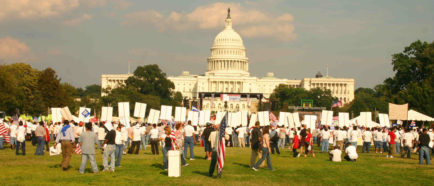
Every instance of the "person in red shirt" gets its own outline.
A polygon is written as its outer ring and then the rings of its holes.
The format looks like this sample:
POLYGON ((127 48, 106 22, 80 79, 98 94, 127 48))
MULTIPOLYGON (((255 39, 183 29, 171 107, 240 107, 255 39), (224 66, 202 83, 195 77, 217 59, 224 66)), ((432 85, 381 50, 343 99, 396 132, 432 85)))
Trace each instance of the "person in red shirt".
POLYGON ((307 129, 307 135, 305 139, 305 143, 309 145, 306 149, 305 152, 305 156, 306 158, 309 152, 311 153, 314 158, 315 156, 315 155, 313 151, 313 137, 311 133, 311 129, 307 129))
POLYGON ((293 152, 293 157, 296 158, 294 157, 299 157, 300 155, 297 151, 297 150, 299 146, 299 138, 296 131, 294 131, 293 146, 292 144, 293 152))
POLYGON ((396 146, 395 147, 395 142, 396 134, 395 136, 396 127, 394 127, 389 131, 388 136, 389 134, 389 152, 387 157, 389 158, 393 158, 393 154, 395 154, 395 150, 396 146))
POLYGON ((49 146, 50 136, 48 128, 48 126, 46 123, 44 127, 46 132, 45 139, 46 149, 47 153, 49 150, 49 146))

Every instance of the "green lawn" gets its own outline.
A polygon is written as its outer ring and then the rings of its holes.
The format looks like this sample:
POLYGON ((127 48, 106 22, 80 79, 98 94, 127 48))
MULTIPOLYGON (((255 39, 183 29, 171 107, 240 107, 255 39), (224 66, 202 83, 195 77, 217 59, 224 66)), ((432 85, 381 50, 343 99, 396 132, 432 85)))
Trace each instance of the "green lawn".
MULTIPOLYGON (((8 149, 0 150, 0 185, 77 185, 81 184, 108 185, 120 184, 125 185, 201 185, 215 184, 242 185, 262 185, 266 184, 281 185, 365 185, 383 184, 404 185, 434 185, 434 165, 418 165, 417 154, 412 154, 412 159, 403 159, 399 158, 387 159, 384 154, 359 154, 358 162, 349 162, 333 163, 328 160, 328 155, 324 153, 317 153, 317 158, 292 158, 292 152, 287 149, 281 151, 281 155, 272 155, 272 163, 275 171, 270 171, 266 169, 260 169, 257 173, 250 169, 248 165, 251 151, 247 148, 227 148, 226 161, 222 179, 208 178, 209 161, 203 159, 204 153, 202 148, 195 146, 196 161, 187 160, 190 166, 182 168, 182 176, 178 178, 169 178, 166 171, 162 170, 162 155, 154 156, 150 154, 150 147, 145 153, 141 151, 139 155, 127 155, 122 157, 122 167, 116 169, 115 173, 101 172, 95 175, 91 173, 89 163, 85 175, 78 174, 78 170, 81 160, 81 155, 73 155, 71 163, 72 169, 63 172, 60 167, 61 156, 34 156, 35 147, 27 142, 26 147, 27 152, 26 156, 16 156, 14 151, 8 149)), ((102 154, 97 150, 97 164, 102 169, 102 154)))

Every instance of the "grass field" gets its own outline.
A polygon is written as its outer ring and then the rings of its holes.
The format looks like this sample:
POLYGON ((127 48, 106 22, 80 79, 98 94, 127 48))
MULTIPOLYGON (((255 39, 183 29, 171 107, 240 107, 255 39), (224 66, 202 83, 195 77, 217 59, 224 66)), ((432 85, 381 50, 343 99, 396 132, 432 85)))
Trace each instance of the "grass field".
MULTIPOLYGON (((360 154, 357 162, 347 162, 335 163, 328 161, 328 155, 324 153, 316 153, 316 158, 292 158, 292 152, 287 149, 281 150, 281 155, 272 155, 272 163, 275 170, 271 171, 264 169, 255 172, 249 168, 250 149, 232 148, 227 148, 226 163, 222 178, 208 178, 209 161, 203 159, 204 155, 203 148, 196 146, 195 150, 196 160, 187 160, 190 166, 182 168, 182 175, 178 178, 169 178, 166 171, 162 170, 162 155, 154 156, 150 154, 150 147, 146 152, 141 151, 139 155, 124 155, 120 166, 114 173, 108 172, 102 172, 92 175, 89 163, 85 175, 79 174, 78 170, 82 156, 74 154, 71 161, 72 169, 63 172, 60 167, 61 156, 50 156, 46 153, 43 157, 33 155, 36 148, 27 142, 26 147, 27 152, 26 156, 16 156, 14 151, 8 149, 0 150, 0 185, 95 185, 113 185, 117 184, 126 185, 218 185, 224 184, 229 185, 326 185, 383 185, 387 184, 394 185, 434 185, 434 165, 418 165, 417 154, 412 154, 412 159, 403 159, 399 158, 387 159, 384 154, 360 154)), ((97 158, 97 164, 102 170, 102 155, 98 149, 97 158)))

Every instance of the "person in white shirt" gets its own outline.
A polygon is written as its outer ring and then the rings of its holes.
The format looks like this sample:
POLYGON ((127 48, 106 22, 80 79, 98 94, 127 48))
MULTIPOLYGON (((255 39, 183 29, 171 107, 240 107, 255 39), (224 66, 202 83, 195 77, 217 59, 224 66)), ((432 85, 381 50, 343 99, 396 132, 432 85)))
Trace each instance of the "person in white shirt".
POLYGON ((382 136, 382 140, 383 152, 389 152, 388 143, 387 139, 388 139, 389 136, 388 133, 387 129, 383 129, 382 136))
POLYGON ((133 130, 131 135, 130 137, 132 140, 132 144, 128 152, 130 154, 138 154, 140 149, 141 137, 141 129, 139 124, 137 124, 133 127, 132 131, 133 130))
POLYGON ((363 144, 362 153, 364 153, 366 151, 368 154, 370 150, 370 146, 372 142, 371 143, 372 139, 372 133, 370 129, 371 128, 366 128, 362 135, 363 144))
POLYGON ((381 128, 378 128, 378 129, 374 131, 374 143, 375 149, 377 154, 379 150, 381 154, 382 152, 383 154, 383 147, 382 149, 383 143, 382 141, 383 135, 381 131, 381 128))
POLYGON ((11 124, 10 128, 9 126, 10 134, 10 139, 11 149, 15 149, 15 147, 17 142, 16 138, 17 140, 16 132, 18 128, 19 127, 15 124, 11 124))
POLYGON ((342 161, 341 158, 342 151, 338 148, 340 147, 335 146, 334 148, 335 149, 329 152, 330 156, 330 160, 334 162, 340 162, 342 161))
POLYGON ((118 167, 119 167, 121 162, 124 146, 124 139, 122 131, 122 125, 118 124, 116 128, 115 143, 115 160, 116 158, 115 166, 118 167))
POLYGON ((236 131, 238 135, 238 139, 240 146, 240 147, 244 148, 245 146, 245 139, 246 127, 244 127, 240 126, 236 131))
POLYGON ((150 130, 150 134, 151 142, 150 140, 152 153, 154 155, 159 155, 158 145, 159 139, 159 130, 157 129, 157 125, 155 124, 153 124, 153 128, 150 130))
POLYGON ((321 138, 321 152, 328 152, 329 148, 329 141, 330 135, 330 131, 329 131, 327 126, 323 126, 325 127, 322 129, 320 134, 321 138))
POLYGON ((17 144, 16 149, 16 155, 17 155, 21 154, 19 152, 20 146, 21 148, 23 157, 25 154, 25 141, 26 129, 23 125, 23 122, 21 121, 20 120, 19 125, 16 131, 17 142, 15 143, 17 144))
POLYGON ((184 142, 184 156, 186 159, 188 150, 186 149, 190 148, 190 160, 194 160, 194 151, 195 137, 194 132, 195 132, 194 128, 191 124, 191 121, 189 120, 184 128, 184 137, 185 135, 184 142))
POLYGON ((145 150, 146 151, 147 144, 146 143, 146 127, 144 123, 143 123, 140 128, 141 143, 140 148, 141 149, 145 150))
POLYGON ((411 156, 411 150, 415 140, 414 137, 414 136, 410 131, 410 129, 408 129, 407 128, 406 133, 403 134, 402 139, 403 143, 402 141, 404 147, 402 151, 401 149, 401 158, 404 158, 404 155, 407 154, 407 158, 410 158, 411 156))
POLYGON ((347 132, 344 130, 338 130, 337 133, 336 145, 339 146, 341 151, 343 150, 344 146, 344 140, 347 135, 347 132))
POLYGON ((416 153, 418 148, 417 148, 418 146, 419 134, 417 130, 417 128, 414 128, 412 131, 412 132, 414 139, 413 147, 414 153, 416 153))
POLYGON ((350 134, 349 136, 349 140, 352 145, 357 148, 357 145, 359 133, 357 129, 357 126, 353 126, 353 130, 352 130, 348 133, 350 134))
POLYGON ((344 158, 348 161, 356 161, 356 160, 358 157, 358 155, 356 151, 356 147, 354 146, 350 143, 349 144, 348 142, 347 147, 345 150, 346 156, 344 158))
POLYGON ((105 129, 103 123, 101 123, 97 130, 97 135, 99 143, 97 150, 98 148, 99 150, 102 143, 103 145, 105 138, 106 134, 105 129))

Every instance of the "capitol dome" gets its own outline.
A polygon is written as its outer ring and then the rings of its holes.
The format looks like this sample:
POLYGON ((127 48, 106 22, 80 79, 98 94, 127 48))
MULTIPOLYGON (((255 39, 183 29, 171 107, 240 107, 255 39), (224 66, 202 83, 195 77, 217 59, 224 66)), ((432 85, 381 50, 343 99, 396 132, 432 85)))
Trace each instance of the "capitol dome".
POLYGON ((232 27, 232 20, 230 16, 230 9, 228 9, 228 14, 225 20, 225 29, 215 36, 214 42, 211 48, 211 55, 208 59, 208 75, 229 75, 234 76, 238 75, 243 76, 249 76, 248 67, 248 59, 246 56, 246 51, 241 37, 232 27))

